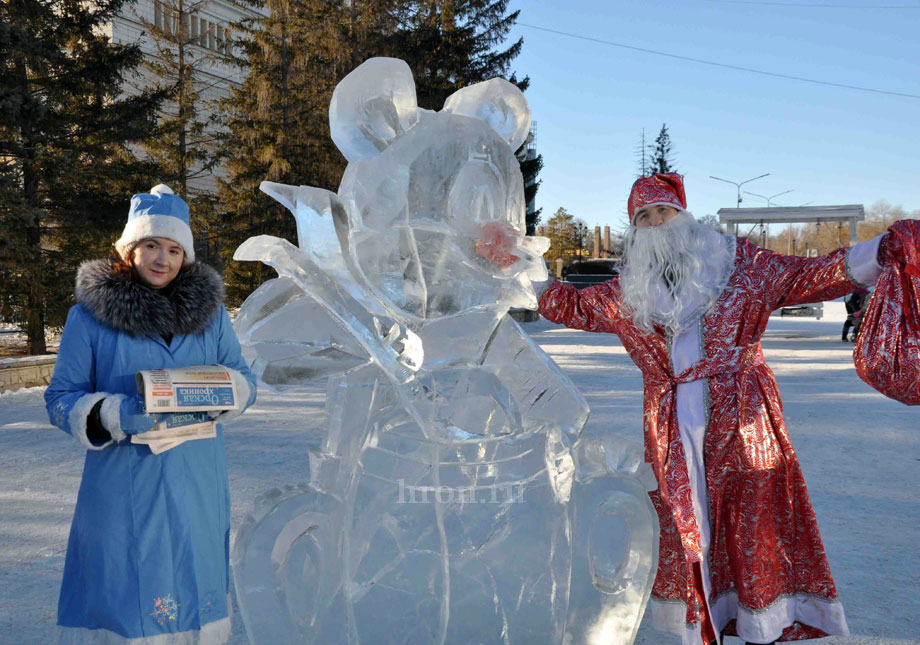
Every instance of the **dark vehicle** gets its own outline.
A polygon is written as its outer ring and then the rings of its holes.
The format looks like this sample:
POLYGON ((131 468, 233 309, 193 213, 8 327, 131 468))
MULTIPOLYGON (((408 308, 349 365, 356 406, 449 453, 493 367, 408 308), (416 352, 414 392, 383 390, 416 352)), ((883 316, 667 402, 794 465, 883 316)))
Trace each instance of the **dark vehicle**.
POLYGON ((618 275, 617 259, 604 259, 600 258, 573 262, 564 268, 562 277, 564 281, 574 284, 579 289, 603 283, 618 275))
POLYGON ((801 316, 805 317, 810 316, 815 317, 815 319, 820 320, 823 316, 823 303, 814 303, 785 307, 780 309, 780 317, 791 316, 801 316))

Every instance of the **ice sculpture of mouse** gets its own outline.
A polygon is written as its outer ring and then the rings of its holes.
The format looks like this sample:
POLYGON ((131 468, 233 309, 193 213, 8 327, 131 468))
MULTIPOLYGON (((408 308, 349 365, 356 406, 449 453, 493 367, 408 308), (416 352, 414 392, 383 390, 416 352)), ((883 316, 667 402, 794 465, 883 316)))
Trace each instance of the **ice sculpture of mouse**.
POLYGON ((523 182, 514 153, 530 130, 529 109, 520 90, 497 78, 456 92, 439 113, 418 108, 410 68, 400 60, 377 58, 363 63, 337 86, 329 109, 333 140, 349 161, 337 195, 321 189, 264 183, 261 189, 288 207, 297 219, 299 246, 269 236, 252 237, 236 251, 236 260, 263 260, 280 274, 249 296, 237 319, 237 330, 254 372, 268 385, 281 388, 329 374, 324 442, 310 457, 310 484, 263 494, 239 531, 232 553, 237 598, 250 639, 253 643, 388 644, 469 643, 631 643, 647 600, 656 566, 657 518, 649 500, 639 450, 618 441, 577 441, 589 409, 572 383, 506 313, 510 306, 536 307, 531 281, 547 276, 541 258, 548 240, 524 236, 523 182), (514 233, 515 245, 503 249, 492 244, 498 229, 514 233))

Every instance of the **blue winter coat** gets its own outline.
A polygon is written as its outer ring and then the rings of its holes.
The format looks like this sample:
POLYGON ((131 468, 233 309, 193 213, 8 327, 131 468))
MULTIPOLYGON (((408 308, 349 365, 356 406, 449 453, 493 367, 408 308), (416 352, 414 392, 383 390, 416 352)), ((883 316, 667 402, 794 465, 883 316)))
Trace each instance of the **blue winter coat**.
MULTIPOLYGON (((58 613, 63 641, 84 642, 101 637, 147 638, 166 633, 186 633, 192 643, 202 639, 222 643, 229 635, 229 487, 222 427, 217 425, 217 438, 189 441, 156 456, 145 446, 126 440, 88 451, 69 540, 58 613)), ((133 280, 130 275, 114 273, 106 260, 83 264, 78 277, 77 304, 69 312, 52 381, 44 396, 52 423, 86 443, 86 419, 94 403, 106 393, 136 394, 135 373, 140 370, 212 364, 221 364, 239 371, 251 385, 246 408, 255 401, 255 382, 241 355, 240 346, 222 301, 221 278, 206 265, 194 265, 175 279, 167 296, 133 280), (168 345, 160 334, 173 334, 168 345)))

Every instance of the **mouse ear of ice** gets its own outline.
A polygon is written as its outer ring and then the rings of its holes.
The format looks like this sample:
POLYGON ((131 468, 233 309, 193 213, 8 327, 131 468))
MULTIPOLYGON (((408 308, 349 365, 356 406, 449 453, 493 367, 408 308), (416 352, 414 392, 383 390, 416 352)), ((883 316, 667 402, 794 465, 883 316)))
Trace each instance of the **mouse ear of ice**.
POLYGON ((485 122, 511 145, 512 150, 517 150, 525 141, 531 125, 531 116, 528 104, 523 94, 516 86, 501 78, 494 78, 462 89, 449 96, 441 111, 479 119, 485 122))
POLYGON ((392 140, 415 125, 418 120, 418 109, 414 80, 410 69, 404 61, 391 58, 371 58, 363 63, 345 77, 336 87, 330 105, 329 115, 332 139, 349 162, 374 156, 387 147, 392 140))

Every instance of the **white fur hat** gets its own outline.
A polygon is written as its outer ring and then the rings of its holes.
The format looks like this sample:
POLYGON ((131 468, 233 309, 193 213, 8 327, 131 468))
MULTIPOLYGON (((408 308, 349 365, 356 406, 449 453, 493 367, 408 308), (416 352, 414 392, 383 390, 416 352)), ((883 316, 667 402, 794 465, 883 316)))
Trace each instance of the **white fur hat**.
POLYGON ((115 247, 122 259, 126 259, 132 250, 141 240, 154 237, 169 238, 182 246, 185 252, 184 263, 189 265, 195 261, 193 238, 190 226, 189 209, 185 201, 164 184, 158 184, 148 193, 135 194, 132 198, 127 223, 120 239, 115 243, 115 247))

